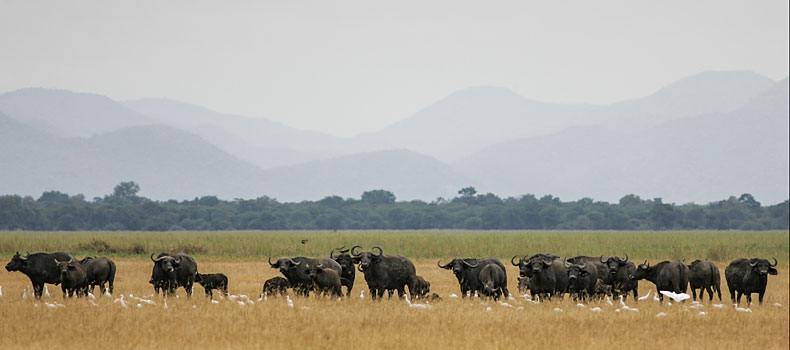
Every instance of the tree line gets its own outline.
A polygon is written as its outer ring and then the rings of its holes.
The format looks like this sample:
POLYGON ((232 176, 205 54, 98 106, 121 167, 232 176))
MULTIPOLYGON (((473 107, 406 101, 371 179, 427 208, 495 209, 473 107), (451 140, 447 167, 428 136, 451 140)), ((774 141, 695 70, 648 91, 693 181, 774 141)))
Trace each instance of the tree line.
POLYGON ((392 191, 374 190, 363 193, 359 199, 329 196, 319 200, 294 203, 283 203, 266 196, 250 199, 221 200, 215 196, 204 196, 189 200, 154 201, 137 195, 140 189, 135 182, 123 182, 115 187, 112 194, 88 200, 82 195, 70 195, 56 191, 45 192, 37 199, 29 196, 9 195, 0 196, 0 230, 56 230, 60 231, 91 230, 169 231, 174 230, 339 230, 362 229, 458 229, 481 230, 538 229, 565 230, 761 230, 790 229, 790 201, 764 207, 749 193, 706 204, 682 204, 664 203, 661 198, 644 199, 632 194, 623 197, 616 203, 596 201, 589 198, 565 202, 549 194, 538 198, 531 194, 515 197, 501 198, 491 193, 479 194, 472 186, 461 189, 456 197, 449 199, 439 198, 434 201, 397 201, 392 191))

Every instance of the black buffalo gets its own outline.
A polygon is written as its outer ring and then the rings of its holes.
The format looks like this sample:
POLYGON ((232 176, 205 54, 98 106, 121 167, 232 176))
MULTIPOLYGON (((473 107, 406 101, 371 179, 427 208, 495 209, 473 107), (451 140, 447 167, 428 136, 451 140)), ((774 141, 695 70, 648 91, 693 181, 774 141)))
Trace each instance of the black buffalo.
MULTIPOLYGON (((604 260, 603 256, 599 257, 599 261, 608 267, 608 271, 605 272, 608 277, 611 292, 616 297, 622 294, 626 300, 629 292, 632 292, 635 300, 638 299, 638 281, 630 279, 636 268, 635 264, 629 260, 627 253, 624 260, 614 255, 605 260, 604 260)), ((601 282, 607 284, 604 280, 601 282)))
POLYGON ((211 274, 204 274, 196 273, 194 281, 199 284, 204 288, 206 296, 213 299, 213 290, 215 289, 220 291, 224 296, 228 296, 228 279, 226 275, 221 273, 211 274))
POLYGON ((573 295, 575 301, 579 299, 584 300, 590 298, 596 294, 596 283, 600 280, 598 276, 598 268, 594 265, 583 262, 573 263, 567 261, 563 264, 567 270, 568 280, 568 292, 573 295))
POLYGON ((662 291, 667 291, 675 293, 685 293, 688 287, 689 275, 689 268, 681 261, 676 260, 674 261, 664 261, 651 267, 647 261, 638 266, 631 278, 634 280, 646 279, 656 285, 656 289, 659 294, 659 298, 663 303, 663 294, 659 293, 662 291))
POLYGON ((316 258, 297 257, 293 258, 280 258, 273 264, 270 257, 268 261, 271 268, 277 268, 288 281, 291 288, 293 288, 298 295, 308 296, 313 287, 313 282, 309 275, 308 267, 320 264, 324 267, 333 269, 339 276, 342 272, 342 268, 337 262, 330 258, 316 258))
POLYGON ((263 287, 261 297, 266 296, 273 296, 278 294, 282 296, 286 295, 290 284, 286 278, 281 277, 277 276, 279 277, 274 277, 265 281, 263 287))
MULTIPOLYGON (((522 258, 519 264, 521 277, 529 277, 529 287, 532 295, 550 299, 555 296, 562 297, 568 288, 568 275, 565 266, 565 262, 551 255, 538 254, 527 260, 522 258)), ((515 264, 514 259, 510 261, 515 264)))
POLYGON ((711 301, 713 300, 714 292, 715 290, 717 292, 720 302, 721 300, 721 292, 720 288, 721 282, 719 269, 712 262, 708 261, 695 260, 690 264, 688 266, 690 272, 689 281, 690 287, 692 292, 693 300, 696 300, 697 296, 696 290, 699 289, 700 300, 703 300, 703 290, 707 291, 711 301))
POLYGON ((488 264, 480 270, 479 279, 482 285, 482 294, 486 297, 491 297, 495 300, 498 300, 502 295, 507 293, 505 270, 496 264, 488 264))
POLYGON ((359 271, 363 273, 373 300, 380 299, 386 290, 397 290, 399 297, 403 297, 405 293, 405 287, 408 286, 410 295, 412 299, 416 296, 415 290, 416 278, 416 270, 413 263, 407 258, 399 255, 384 255, 383 250, 379 247, 373 247, 372 250, 378 250, 378 254, 370 251, 360 252, 355 251, 361 246, 354 246, 351 250, 351 254, 356 264, 357 262, 359 271))
POLYGON ((511 264, 519 268, 519 276, 528 278, 531 277, 532 271, 532 267, 528 266, 529 262, 533 259, 540 258, 548 261, 552 261, 560 258, 559 256, 552 254, 540 254, 540 253, 528 258, 526 254, 524 257, 519 258, 518 263, 514 260, 519 257, 514 255, 511 259, 511 264))
POLYGON ((5 267, 8 272, 19 271, 28 276, 32 284, 35 297, 40 299, 43 293, 44 285, 46 283, 57 285, 61 283, 61 275, 55 260, 64 261, 71 261, 73 258, 70 254, 62 252, 58 252, 50 254, 46 253, 41 253, 27 254, 23 257, 17 252, 5 267))
POLYGON ((343 247, 334 249, 330 253, 330 257, 338 263, 341 267, 341 272, 340 276, 341 280, 341 284, 346 287, 346 296, 350 295, 354 285, 356 268, 353 262, 353 258, 348 254, 349 250, 343 247), (333 255, 336 249, 339 253, 338 255, 333 255))
POLYGON ((102 295, 109 289, 109 293, 112 294, 114 290, 114 280, 116 272, 116 266, 113 261, 105 257, 87 257, 79 261, 85 271, 87 282, 90 292, 93 292, 95 287, 99 285, 102 295), (108 287, 104 286, 107 282, 108 287))
MULTIPOLYGON (((474 259, 476 258, 456 258, 444 265, 437 261, 437 266, 443 269, 451 270, 457 278, 461 292, 462 299, 469 292, 471 297, 477 294, 483 295, 483 285, 480 279, 480 271, 488 265, 493 264, 497 265, 504 271, 506 271, 504 266, 498 259, 494 258, 474 259)), ((507 276, 505 275, 504 287, 503 292, 506 298, 510 295, 507 289, 507 276)))
POLYGON ((317 295, 320 294, 324 296, 328 295, 340 297, 342 296, 342 290, 340 276, 338 272, 331 268, 325 268, 322 264, 318 264, 310 266, 309 263, 305 263, 307 268, 308 274, 312 281, 313 287, 317 295))
POLYGON ((753 258, 749 259, 742 258, 732 261, 725 269, 725 276, 733 303, 739 304, 741 297, 745 294, 747 299, 747 303, 751 305, 751 293, 758 293, 759 297, 759 303, 762 304, 766 288, 768 275, 777 275, 778 271, 775 268, 778 262, 775 257, 773 265, 766 259, 753 258))
POLYGON ((183 253, 172 255, 165 253, 160 253, 155 259, 152 254, 150 258, 154 263, 151 280, 150 283, 154 284, 155 291, 158 292, 158 288, 162 288, 165 293, 173 295, 178 287, 184 287, 188 296, 191 296, 193 291, 193 285, 195 281, 195 275, 198 269, 197 264, 193 258, 183 253))
POLYGON ((57 266, 60 271, 61 287, 64 297, 68 294, 68 297, 72 297, 75 293, 79 297, 87 294, 87 281, 85 271, 80 263, 73 258, 68 261, 60 261, 54 259, 57 266))

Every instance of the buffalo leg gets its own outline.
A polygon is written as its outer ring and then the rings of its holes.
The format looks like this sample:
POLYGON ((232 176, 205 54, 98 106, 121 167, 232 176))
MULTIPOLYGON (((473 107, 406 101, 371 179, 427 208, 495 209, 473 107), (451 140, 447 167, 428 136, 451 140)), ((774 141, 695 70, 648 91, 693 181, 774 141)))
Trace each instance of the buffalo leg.
POLYGON ((747 305, 748 306, 750 306, 752 301, 752 299, 751 294, 753 293, 748 293, 747 295, 746 293, 747 305))
POLYGON ((709 297, 709 298, 712 303, 714 295, 713 288, 711 286, 707 286, 707 289, 706 287, 709 297))
POLYGON ((741 291, 737 291, 737 296, 735 302, 736 305, 739 305, 740 303, 741 297, 742 299, 743 293, 741 291))
POLYGON ((759 302, 760 306, 761 305, 763 304, 764 294, 765 296, 765 291, 761 291, 761 293, 760 291, 758 296, 759 302))
POLYGON ((383 297, 385 290, 384 288, 379 288, 377 292, 378 292, 378 300, 382 300, 383 298, 383 297))
MULTIPOLYGON (((697 299, 696 288, 694 287, 691 288, 693 300, 696 301, 697 299)), ((700 288, 700 299, 702 299, 702 291, 700 288)))
POLYGON ((42 298, 43 292, 43 288, 44 284, 43 283, 39 284, 33 283, 33 287, 34 295, 35 298, 40 300, 42 298))

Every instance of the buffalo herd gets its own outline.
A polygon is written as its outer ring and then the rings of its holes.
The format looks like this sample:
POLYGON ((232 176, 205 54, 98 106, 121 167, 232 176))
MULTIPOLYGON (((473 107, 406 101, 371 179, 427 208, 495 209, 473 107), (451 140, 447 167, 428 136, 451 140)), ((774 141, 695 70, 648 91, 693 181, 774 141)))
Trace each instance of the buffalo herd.
MULTIPOLYGON (((609 296, 627 298, 630 293, 637 299, 639 280, 648 280, 656 286, 658 298, 662 301, 665 293, 686 293, 690 286, 694 300, 703 298, 706 291, 710 300, 714 300, 714 291, 721 301, 721 281, 719 269, 712 262, 696 260, 687 265, 681 260, 667 261, 651 264, 646 261, 637 265, 627 257, 581 256, 565 258, 552 254, 536 254, 511 257, 511 264, 519 269, 518 290, 544 300, 564 297, 566 293, 575 300, 587 300, 609 296)), ((407 289, 411 299, 427 298, 435 301, 440 296, 430 291, 430 282, 417 275, 415 266, 409 258, 401 255, 388 255, 377 245, 366 251, 357 245, 348 249, 344 247, 333 249, 327 258, 283 257, 276 260, 268 259, 269 267, 278 270, 284 276, 271 278, 264 283, 262 297, 284 295, 291 289, 298 295, 306 297, 310 294, 338 297, 349 296, 354 286, 356 271, 362 272, 372 300, 381 300, 386 290, 390 299, 396 291, 399 297, 404 297, 407 289)), ((87 257, 79 261, 66 252, 23 254, 17 252, 6 266, 7 271, 19 271, 28 276, 32 284, 35 297, 41 299, 45 283, 61 286, 64 297, 90 295, 98 285, 102 293, 113 294, 116 264, 106 257, 87 257)), ((161 253, 155 257, 151 254, 153 265, 150 283, 157 294, 173 295, 182 286, 191 297, 194 283, 200 284, 208 297, 213 298, 213 289, 228 296, 228 277, 222 273, 206 274, 199 273, 197 263, 190 255, 161 253)), ((444 264, 437 262, 439 268, 452 271, 458 282, 462 298, 475 296, 497 299, 510 297, 505 266, 496 258, 465 258, 457 257, 444 264)), ((770 261, 758 258, 732 260, 724 271, 732 302, 739 305, 742 296, 746 295, 747 303, 751 303, 753 293, 757 293, 760 305, 764 298, 768 275, 776 275, 777 260, 770 261)))

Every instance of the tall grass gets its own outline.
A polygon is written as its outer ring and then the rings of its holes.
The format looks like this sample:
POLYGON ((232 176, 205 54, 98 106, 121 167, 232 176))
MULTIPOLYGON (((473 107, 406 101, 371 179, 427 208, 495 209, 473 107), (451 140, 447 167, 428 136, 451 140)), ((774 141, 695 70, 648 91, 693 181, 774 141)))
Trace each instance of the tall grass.
POLYGON ((461 256, 478 257, 492 256, 506 258, 537 253, 552 253, 564 256, 589 255, 627 255, 635 259, 651 260, 672 259, 727 261, 739 257, 777 257, 781 263, 787 263, 790 237, 787 231, 750 232, 740 231, 677 231, 669 232, 617 231, 594 232, 582 231, 343 231, 339 232, 299 231, 137 232, 7 232, 0 232, 0 255, 9 256, 17 251, 65 251, 76 255, 143 256, 163 251, 188 253, 199 257, 250 258, 303 255, 308 256, 326 256, 334 247, 360 245, 367 249, 375 245, 382 247, 387 254, 400 254, 413 258, 444 258, 461 256))

